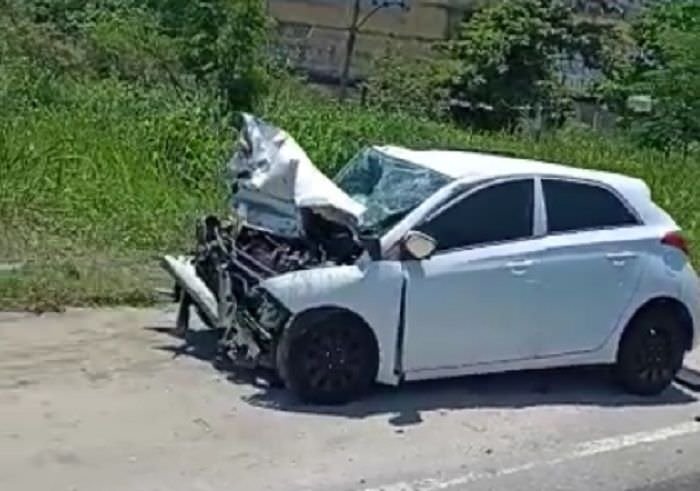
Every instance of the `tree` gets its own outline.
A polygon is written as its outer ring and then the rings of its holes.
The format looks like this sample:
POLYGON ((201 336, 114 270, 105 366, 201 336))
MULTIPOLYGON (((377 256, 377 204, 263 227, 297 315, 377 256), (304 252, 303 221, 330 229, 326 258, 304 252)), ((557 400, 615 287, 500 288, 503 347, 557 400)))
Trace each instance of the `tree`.
POLYGON ((251 110, 266 92, 268 83, 268 19, 263 0, 234 0, 227 23, 221 28, 217 42, 217 68, 216 73, 218 85, 224 96, 228 108, 236 110, 251 110))
POLYGON ((688 153, 689 149, 700 141, 700 0, 678 0, 657 5, 645 12, 633 25, 633 36, 637 45, 637 55, 612 83, 609 93, 612 101, 625 116, 623 120, 640 143, 669 152, 676 149, 684 155, 688 153), (631 111, 624 105, 631 96, 648 96, 652 102, 651 110, 642 114, 631 111))
POLYGON ((23 34, 17 37, 11 49, 24 51, 26 57, 53 69, 75 68, 83 74, 121 78, 129 81, 170 83, 181 93, 194 85, 211 89, 221 98, 225 112, 251 110, 265 93, 268 85, 268 20, 264 0, 0 0, 0 16, 8 16, 20 27, 23 34))
POLYGON ((366 95, 366 103, 371 106, 388 112, 403 113, 419 117, 439 120, 449 116, 449 84, 452 74, 452 64, 439 49, 432 49, 424 54, 407 56, 402 53, 402 45, 388 47, 384 55, 375 60, 370 74, 365 83, 366 95))
POLYGON ((147 4, 160 14, 164 30, 181 41, 183 64, 200 82, 213 83, 220 92, 227 110, 250 110, 264 93, 267 85, 267 52, 268 20, 264 0, 148 0, 147 4))
POLYGON ((572 10, 561 2, 549 0, 514 0, 490 6, 477 12, 465 20, 455 39, 449 43, 449 52, 458 65, 457 74, 452 87, 452 95, 468 110, 460 112, 472 123, 491 129, 496 129, 513 127, 524 110, 539 108, 558 117, 565 111, 567 104, 562 81, 557 75, 557 65, 562 56, 572 50, 578 42, 574 36, 575 26, 572 10))
POLYGON ((342 69, 340 79, 340 99, 343 100, 347 97, 347 89, 349 81, 349 75, 358 33, 365 23, 373 16, 382 9, 393 7, 399 7, 404 10, 408 9, 407 5, 404 0, 372 0, 372 9, 361 18, 361 12, 362 0, 354 0, 350 25, 348 28, 348 35, 342 69))

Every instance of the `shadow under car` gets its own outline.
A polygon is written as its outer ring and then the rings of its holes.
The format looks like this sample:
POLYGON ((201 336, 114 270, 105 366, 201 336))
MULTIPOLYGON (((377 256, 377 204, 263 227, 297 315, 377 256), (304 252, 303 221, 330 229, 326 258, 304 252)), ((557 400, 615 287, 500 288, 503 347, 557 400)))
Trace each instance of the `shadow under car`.
POLYGON ((322 414, 338 417, 361 418, 384 414, 391 415, 389 423, 396 426, 419 424, 424 411, 443 410, 450 411, 477 408, 525 408, 534 406, 589 405, 605 407, 678 405, 694 403, 699 399, 688 391, 674 384, 659 396, 653 397, 636 396, 624 392, 614 383, 610 367, 577 367, 480 375, 407 383, 394 387, 377 385, 367 397, 341 406, 324 406, 304 404, 279 385, 272 374, 261 371, 247 370, 232 366, 227 360, 217 359, 217 342, 221 333, 215 330, 189 330, 183 338, 176 336, 175 329, 160 327, 147 328, 179 339, 175 342, 161 345, 155 349, 169 351, 175 356, 186 356, 209 362, 233 384, 252 384, 258 389, 257 393, 243 397, 244 402, 257 407, 281 411, 322 414))

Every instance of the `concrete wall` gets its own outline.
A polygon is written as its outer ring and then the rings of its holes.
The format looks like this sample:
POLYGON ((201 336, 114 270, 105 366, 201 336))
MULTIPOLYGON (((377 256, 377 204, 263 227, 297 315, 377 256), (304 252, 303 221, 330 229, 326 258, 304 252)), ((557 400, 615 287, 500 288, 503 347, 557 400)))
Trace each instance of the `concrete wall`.
MULTIPOLYGON (((344 56, 347 31, 352 19, 353 0, 268 0, 269 13, 278 22, 279 48, 295 66, 320 74, 337 76, 340 72, 344 56)), ((428 51, 431 43, 445 38, 450 22, 449 0, 406 0, 411 9, 407 11, 393 7, 380 10, 364 24, 358 37, 351 71, 353 76, 364 76, 371 66, 371 60, 385 53, 388 47, 400 45, 402 51, 420 53, 428 51)), ((361 18, 373 8, 370 0, 363 0, 361 18)))
MULTIPOLYGON (((337 76, 343 61, 348 27, 350 25, 354 0, 267 0, 269 13, 277 20, 279 28, 279 47, 293 65, 317 74, 337 76)), ((428 52, 431 43, 446 38, 459 24, 465 11, 477 5, 496 3, 504 0, 405 0, 411 9, 407 12, 397 8, 381 9, 364 25, 358 38, 352 70, 354 76, 364 76, 370 68, 372 59, 384 53, 389 45, 398 46, 404 54, 428 52)), ((660 0, 568 0, 577 11, 586 16, 613 19, 627 18, 636 14, 643 5, 660 0)), ((588 81, 594 75, 572 66, 563 68, 570 82, 579 85, 588 81)), ((373 8, 371 0, 362 0, 362 17, 373 8)))
MULTIPOLYGON (((448 7, 450 0, 406 0, 406 4, 411 8, 408 12, 395 7, 382 9, 372 16, 363 29, 367 31, 394 35, 432 39, 440 39, 444 37, 448 21, 448 7)), ((268 0, 269 13, 281 23, 308 24, 331 29, 346 29, 350 24, 354 0, 268 0)), ((362 9, 361 18, 373 8, 370 0, 362 0, 362 9)))
MULTIPOLYGON (((294 66, 305 70, 322 83, 333 85, 339 76, 345 53, 345 45, 351 20, 354 0, 267 0, 269 13, 278 23, 278 50, 294 66)), ((351 72, 352 77, 364 77, 371 71, 372 60, 386 53, 387 47, 398 48, 403 55, 428 54, 433 43, 447 38, 460 23, 466 10, 504 0, 405 0, 410 7, 408 12, 395 8, 381 9, 362 28, 357 41, 351 72)), ((614 20, 626 19, 637 14, 643 5, 660 0, 568 0, 571 6, 584 16, 614 20)), ((587 85, 599 75, 596 71, 586 68, 580 60, 566 60, 560 66, 562 78, 572 89, 583 92, 587 85)), ((576 119, 603 130, 614 126, 614 117, 603 109, 588 103, 576 103, 576 119)), ((361 18, 373 8, 371 0, 363 0, 361 18)))

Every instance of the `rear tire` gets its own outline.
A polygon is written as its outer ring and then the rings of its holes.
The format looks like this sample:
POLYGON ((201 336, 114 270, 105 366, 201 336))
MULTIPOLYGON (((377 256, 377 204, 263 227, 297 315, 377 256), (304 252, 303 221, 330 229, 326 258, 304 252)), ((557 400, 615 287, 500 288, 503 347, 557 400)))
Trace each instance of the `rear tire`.
POLYGON ((685 349, 683 327, 674 312, 668 309, 656 308, 639 313, 631 322, 622 336, 618 353, 616 367, 617 378, 626 390, 634 394, 648 396, 658 395, 669 386, 682 366, 685 349))
POLYGON ((378 368, 378 348, 373 333, 362 321, 347 313, 339 311, 331 312, 313 318, 301 319, 293 324, 284 334, 278 349, 278 364, 279 372, 287 388, 303 401, 308 403, 336 405, 343 404, 359 398, 367 393, 375 380, 378 368))

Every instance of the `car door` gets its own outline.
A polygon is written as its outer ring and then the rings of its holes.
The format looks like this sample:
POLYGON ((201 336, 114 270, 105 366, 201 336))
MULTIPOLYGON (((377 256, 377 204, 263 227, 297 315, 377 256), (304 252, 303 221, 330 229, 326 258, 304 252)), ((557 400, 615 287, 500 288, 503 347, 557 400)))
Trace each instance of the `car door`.
POLYGON ((460 367, 466 365, 530 357, 529 338, 530 320, 533 314, 529 307, 537 290, 531 272, 535 265, 532 258, 540 246, 534 236, 534 180, 529 178, 503 181, 472 190, 448 204, 414 228, 435 238, 437 242, 436 252, 429 258, 421 261, 405 261, 404 266, 407 277, 403 367, 407 372, 460 367))
POLYGON ((544 178, 542 184, 546 214, 547 236, 543 240, 545 247, 536 259, 538 264, 537 276, 543 290, 537 304, 538 345, 537 356, 548 356, 595 350, 602 346, 614 329, 633 297, 641 276, 643 262, 636 247, 643 236, 641 223, 635 213, 613 189, 598 183, 544 178))

